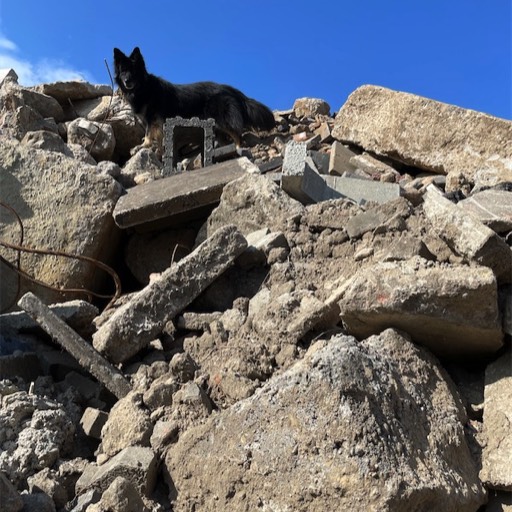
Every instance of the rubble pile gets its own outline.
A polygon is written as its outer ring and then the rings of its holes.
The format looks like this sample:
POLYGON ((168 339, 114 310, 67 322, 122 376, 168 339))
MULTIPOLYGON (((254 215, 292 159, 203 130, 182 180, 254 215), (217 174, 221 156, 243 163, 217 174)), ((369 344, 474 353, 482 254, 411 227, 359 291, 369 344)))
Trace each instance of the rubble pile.
POLYGON ((7 512, 39 510, 76 512, 230 510, 383 510, 506 511, 512 508, 512 122, 405 93, 369 85, 358 88, 335 115, 324 100, 301 97, 289 110, 275 112, 276 126, 272 133, 244 133, 242 149, 217 134, 208 160, 192 142, 175 151, 170 166, 150 149, 137 149, 145 130, 122 98, 108 87, 73 81, 22 88, 11 71, 0 86, 0 201, 4 204, 0 216, 1 325, 0 376, 0 510, 7 512), (112 278, 93 262, 109 265, 117 273, 122 292, 114 296, 112 278), (20 276, 16 271, 17 245, 39 250, 19 255, 20 276))

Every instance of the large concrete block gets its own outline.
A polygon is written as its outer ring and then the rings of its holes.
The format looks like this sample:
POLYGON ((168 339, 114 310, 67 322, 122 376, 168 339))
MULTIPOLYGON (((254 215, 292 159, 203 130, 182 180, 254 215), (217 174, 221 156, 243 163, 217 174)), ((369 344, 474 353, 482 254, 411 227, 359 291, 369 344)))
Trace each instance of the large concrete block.
POLYGON ((413 340, 427 347, 439 356, 458 357, 495 353, 502 345, 503 335, 499 312, 496 280, 491 270, 484 267, 455 265, 449 266, 435 266, 419 257, 403 262, 380 263, 361 270, 343 284, 338 292, 341 317, 351 334, 361 339, 379 332, 388 327, 394 327, 409 333, 413 340))
POLYGON ((183 215, 193 216, 194 212, 202 208, 215 205, 219 200, 225 185, 249 172, 259 172, 257 167, 246 158, 241 158, 220 163, 199 170, 182 173, 132 188, 118 202, 114 211, 114 218, 119 227, 124 228, 183 215))
POLYGON ((478 169, 490 169, 507 170, 512 160, 512 122, 478 112, 457 107, 415 95, 371 85, 364 85, 353 92, 337 114, 333 131, 333 136, 340 141, 354 144, 380 155, 384 155, 417 167, 444 174, 453 171, 459 171, 470 179, 478 169))

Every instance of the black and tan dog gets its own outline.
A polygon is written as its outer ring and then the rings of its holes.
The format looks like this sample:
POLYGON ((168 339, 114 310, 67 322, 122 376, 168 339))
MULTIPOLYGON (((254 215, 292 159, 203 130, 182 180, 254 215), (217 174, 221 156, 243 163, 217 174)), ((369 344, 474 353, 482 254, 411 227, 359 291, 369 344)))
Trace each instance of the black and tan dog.
POLYGON ((146 127, 146 134, 142 146, 151 147, 156 144, 158 151, 162 153, 163 123, 165 119, 177 116, 185 118, 214 119, 218 128, 230 136, 239 148, 243 131, 248 129, 269 130, 275 126, 275 120, 272 111, 261 103, 244 95, 241 91, 233 87, 212 82, 200 82, 189 84, 174 84, 147 72, 144 60, 138 46, 128 56, 118 49, 114 47, 115 80, 133 110, 143 121, 146 127))

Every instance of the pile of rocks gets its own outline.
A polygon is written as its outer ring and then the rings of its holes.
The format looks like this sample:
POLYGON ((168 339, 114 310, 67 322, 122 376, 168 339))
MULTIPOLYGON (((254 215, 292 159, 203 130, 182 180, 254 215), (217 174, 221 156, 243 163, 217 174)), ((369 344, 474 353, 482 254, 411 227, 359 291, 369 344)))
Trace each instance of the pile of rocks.
MULTIPOLYGON (((21 310, 1 314, 0 389, 0 508, 5 511, 36 510, 98 511, 121 510, 456 510, 509 510, 512 490, 512 358, 509 339, 512 335, 512 122, 373 85, 357 88, 335 116, 324 101, 310 98, 297 99, 292 109, 275 113, 277 124, 273 133, 245 134, 243 151, 218 145, 213 165, 166 177, 161 162, 150 149, 130 154, 143 137, 143 129, 124 101, 107 87, 81 83, 55 83, 24 89, 11 74, 0 87, 0 199, 18 212, 26 233, 21 241, 18 224, 10 211, 1 211, 0 240, 48 251, 66 251, 112 264, 120 275, 123 293, 109 309, 101 298, 90 304, 76 289, 84 288, 108 295, 107 280, 87 261, 23 253, 20 268, 44 284, 75 289, 71 296, 18 276, 7 263, 16 261, 16 251, 1 246, 2 309, 18 301, 21 310)), ((180 168, 195 168, 198 159, 183 160, 180 168)))

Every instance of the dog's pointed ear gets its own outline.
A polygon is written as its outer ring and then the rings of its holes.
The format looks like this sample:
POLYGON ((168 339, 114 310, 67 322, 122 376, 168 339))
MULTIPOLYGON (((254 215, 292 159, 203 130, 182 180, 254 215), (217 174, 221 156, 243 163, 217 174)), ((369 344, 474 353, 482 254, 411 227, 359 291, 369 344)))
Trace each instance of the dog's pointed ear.
POLYGON ((135 47, 132 52, 130 56, 130 58, 134 59, 141 58, 142 58, 142 55, 140 51, 139 47, 135 47))
POLYGON ((114 58, 118 58, 124 56, 123 52, 117 48, 113 48, 114 58))

